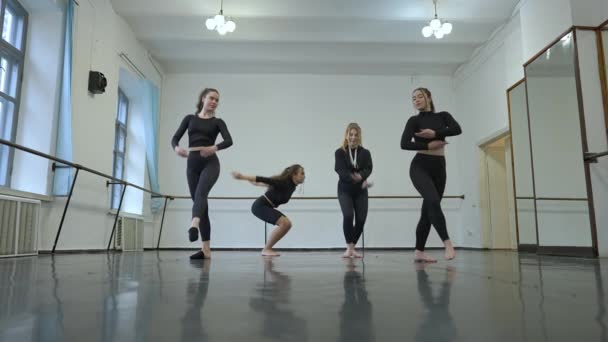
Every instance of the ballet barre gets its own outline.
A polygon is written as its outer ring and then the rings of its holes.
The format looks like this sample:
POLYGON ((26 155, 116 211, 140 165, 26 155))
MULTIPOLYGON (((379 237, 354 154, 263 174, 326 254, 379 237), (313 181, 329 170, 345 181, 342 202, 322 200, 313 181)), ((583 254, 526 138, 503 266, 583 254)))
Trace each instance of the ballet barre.
MULTIPOLYGON (((160 244, 163 228, 166 209, 168 200, 184 199, 191 200, 191 196, 164 196, 152 195, 153 198, 158 198, 163 197, 165 198, 159 232, 156 249, 160 249, 160 244)), ((418 195, 378 195, 374 196, 368 196, 369 199, 422 199, 422 196, 418 195)), ((232 197, 228 196, 210 196, 207 200, 255 200, 259 197, 250 197, 236 196, 232 197)), ((335 196, 309 196, 305 197, 292 197, 291 200, 336 200, 339 198, 335 196)), ((465 198, 464 194, 462 195, 453 195, 443 196, 443 199, 459 199, 464 200, 465 198)), ((266 245, 267 239, 267 223, 264 222, 264 242, 266 245)), ((363 231, 362 236, 362 242, 363 254, 365 247, 365 234, 363 231)))

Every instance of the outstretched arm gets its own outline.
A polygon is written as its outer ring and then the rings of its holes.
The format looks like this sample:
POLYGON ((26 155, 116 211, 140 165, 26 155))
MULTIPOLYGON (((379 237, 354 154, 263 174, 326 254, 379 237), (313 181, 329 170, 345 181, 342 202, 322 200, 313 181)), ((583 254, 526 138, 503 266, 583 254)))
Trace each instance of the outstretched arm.
POLYGON ((267 184, 256 181, 257 176, 252 176, 244 175, 239 172, 236 172, 236 171, 232 173, 233 178, 237 179, 238 180, 243 180, 248 181, 252 184, 257 186, 266 187, 269 185, 267 184))

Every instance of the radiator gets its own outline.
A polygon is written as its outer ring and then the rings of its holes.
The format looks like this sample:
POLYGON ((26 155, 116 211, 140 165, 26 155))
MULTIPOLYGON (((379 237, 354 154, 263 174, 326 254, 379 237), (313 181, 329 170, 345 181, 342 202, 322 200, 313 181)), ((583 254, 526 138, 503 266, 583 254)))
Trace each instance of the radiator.
POLYGON ((143 218, 120 215, 118 218, 115 235, 114 246, 115 249, 125 251, 143 251, 143 239, 144 223, 143 218))
POLYGON ((38 244, 37 242, 40 222, 39 218, 41 205, 41 201, 10 196, 0 195, 0 257, 9 257, 29 255, 36 255, 38 252, 38 244))

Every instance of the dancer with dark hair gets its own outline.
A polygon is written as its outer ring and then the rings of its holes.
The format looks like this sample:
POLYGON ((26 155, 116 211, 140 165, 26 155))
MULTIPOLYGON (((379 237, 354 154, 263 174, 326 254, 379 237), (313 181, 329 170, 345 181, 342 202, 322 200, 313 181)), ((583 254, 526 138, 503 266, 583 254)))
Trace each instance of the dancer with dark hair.
POLYGON ((210 225, 208 205, 208 195, 218 178, 220 171, 220 163, 216 153, 229 147, 233 144, 231 136, 224 121, 214 115, 219 103, 219 93, 216 89, 206 88, 200 94, 196 107, 198 112, 186 116, 172 138, 171 143, 174 150, 178 155, 187 159, 187 179, 190 192, 193 202, 191 227, 188 231, 190 242, 197 241, 200 231, 203 244, 202 249, 189 258, 198 259, 210 258, 211 254, 210 243, 210 225), (179 141, 188 130, 189 146, 187 150, 179 146, 179 141), (215 144, 218 134, 222 134, 223 142, 215 144))
POLYGON ((452 260, 455 256, 455 251, 448 234, 445 217, 440 204, 446 185, 446 168, 445 153, 446 137, 460 135, 461 131, 460 126, 448 112, 435 113, 435 107, 429 90, 425 88, 417 88, 412 95, 412 101, 415 108, 419 111, 418 115, 410 117, 405 127, 401 140, 401 148, 407 150, 414 150, 418 152, 411 162, 410 171, 410 177, 414 186, 423 198, 423 204, 421 210, 421 216, 416 229, 416 240, 415 261, 435 262, 437 261, 424 253, 426 242, 432 225, 434 226, 445 246, 445 260, 452 260))
POLYGON ((276 226, 262 251, 262 255, 267 256, 280 256, 277 252, 272 249, 275 244, 291 229, 292 225, 291 221, 282 213, 275 208, 281 205, 287 203, 298 185, 303 183, 305 179, 304 168, 298 163, 286 168, 281 174, 269 178, 258 176, 247 176, 237 172, 232 172, 235 179, 248 181, 256 185, 268 186, 268 191, 257 199, 253 204, 251 210, 254 215, 263 221, 272 224, 276 226))

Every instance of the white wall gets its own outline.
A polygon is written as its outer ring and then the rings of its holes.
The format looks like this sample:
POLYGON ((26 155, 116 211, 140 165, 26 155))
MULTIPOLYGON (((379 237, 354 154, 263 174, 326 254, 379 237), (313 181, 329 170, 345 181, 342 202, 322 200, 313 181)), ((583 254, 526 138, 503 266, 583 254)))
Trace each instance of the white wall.
MULTIPOLYGON (((185 114, 193 112, 198 93, 205 86, 219 88, 221 95, 218 116, 225 120, 233 137, 234 146, 219 153, 222 172, 210 196, 259 196, 264 189, 231 179, 229 172, 236 170, 252 174, 273 175, 292 163, 299 162, 305 167, 307 177, 303 193, 296 192, 295 196, 336 196, 337 176, 334 171, 334 151, 340 145, 347 122, 356 121, 362 126, 364 145, 372 152, 374 171, 371 177, 375 184, 369 195, 417 195, 409 178, 409 163, 414 153, 400 150, 399 142, 406 121, 414 112, 410 103, 411 90, 419 85, 432 89, 438 110, 450 110, 459 121, 459 113, 454 111, 450 77, 402 77, 339 75, 194 75, 172 74, 165 78, 161 121, 160 176, 162 192, 181 195, 189 195, 185 177, 186 160, 176 156, 170 146, 170 139, 185 114)), ((277 247, 338 247, 344 245, 341 227, 341 215, 337 200, 319 201, 294 201, 281 208, 294 221, 294 228, 277 247)), ((372 200, 366 230, 366 246, 389 247, 413 247, 414 231, 419 217, 420 200, 372 200)), ((263 243, 263 223, 250 213, 251 200, 225 202, 211 201, 212 241, 214 247, 260 247, 263 243)), ((172 202, 165 221, 161 247, 190 247, 185 235, 190 219, 191 200, 172 202)), ((460 195, 462 191, 459 182, 457 155, 460 137, 452 138, 447 157, 449 179, 445 195, 460 195)), ((460 200, 445 200, 450 232, 458 244, 460 200)), ((438 240, 434 232, 430 243, 437 246, 438 240)), ((187 134, 182 140, 182 146, 187 146, 187 134)))
MULTIPOLYGON (((123 51, 143 73, 160 87, 161 77, 155 70, 147 56, 147 52, 137 40, 129 27, 124 20, 115 14, 109 0, 80 1, 75 10, 72 97, 73 157, 75 162, 111 175, 112 167, 117 96, 120 68, 128 69, 129 65, 117 55, 123 51), (105 94, 91 95, 87 91, 89 69, 103 72, 109 81, 105 94)), ((109 188, 106 188, 105 179, 82 171, 78 176, 77 183, 57 249, 98 249, 105 248, 112 228, 113 216, 108 215, 109 205, 109 188)), ((41 249, 51 249, 65 200, 59 198, 54 202, 46 205, 43 215, 44 226, 41 236, 41 249)), ((140 181, 138 185, 144 185, 145 170, 140 170, 136 176, 127 173, 131 180, 140 181)), ((145 160, 144 150, 140 146, 136 153, 141 155, 138 160, 145 160)), ((133 192, 133 196, 139 196, 143 201, 143 195, 133 192)), ((138 208, 130 210, 137 212, 138 208)))
POLYGON ((522 59, 521 33, 519 18, 516 16, 494 35, 494 39, 490 41, 473 56, 471 62, 459 68, 454 78, 455 104, 455 111, 459 113, 464 134, 460 139, 459 162, 462 188, 466 197, 462 207, 463 230, 460 238, 463 246, 472 247, 481 247, 481 234, 479 206, 480 202, 478 148, 482 141, 498 132, 508 128, 508 116, 506 90, 523 77, 522 59))
MULTIPOLYGON (((30 11, 28 21, 29 25, 27 39, 21 100, 16 138, 16 143, 46 153, 54 153, 56 129, 48 129, 55 127, 59 103, 63 52, 64 16, 61 10, 56 7, 49 6, 48 8, 30 11)), ((49 161, 25 152, 15 151, 11 184, 11 188, 23 191, 41 194, 48 194, 49 186, 49 161)))
MULTIPOLYGON (((466 194, 466 201, 444 200, 451 236, 457 246, 481 247, 480 233, 477 146, 480 141, 508 127, 505 89, 523 77, 523 63, 574 23, 585 26, 584 19, 597 20, 598 14, 589 12, 608 13, 608 6, 600 1, 601 8, 590 6, 600 0, 572 1, 524 0, 511 19, 457 71, 454 77, 402 77, 314 75, 172 75, 166 79, 169 85, 162 93, 160 168, 162 192, 188 194, 185 179, 185 161, 172 154, 168 141, 183 115, 192 112, 197 93, 205 86, 216 86, 222 91, 221 115, 227 121, 235 140, 235 147, 220 153, 223 175, 211 194, 221 196, 257 196, 262 189, 234 182, 229 177, 229 171, 237 168, 251 173, 273 174, 289 163, 298 161, 306 166, 308 178, 303 196, 335 195, 336 176, 333 172, 333 151, 339 143, 345 124, 354 119, 363 125, 366 145, 372 150, 376 167, 373 177, 378 185, 369 192, 373 195, 414 194, 407 170, 412 153, 399 150, 398 142, 405 120, 413 111, 409 102, 409 91, 420 84, 432 89, 439 108, 452 112, 463 127, 464 134, 452 140, 448 153, 448 195, 466 194), (315 132, 314 138, 298 138, 309 132, 315 132), (261 115, 271 118, 262 122, 255 121, 261 115), (257 155, 242 150, 262 151, 257 155)), ((74 38, 73 109, 74 162, 111 174, 115 115, 120 68, 129 69, 128 65, 117 56, 124 51, 144 73, 158 85, 166 85, 147 58, 147 52, 135 38, 127 23, 115 14, 108 0, 81 1, 76 10, 74 38), (105 94, 92 96, 87 92, 88 71, 92 69, 101 71, 108 77, 109 85, 105 94)), ((58 249, 96 249, 105 247, 113 219, 105 213, 110 206, 104 179, 81 173, 58 249)), ((292 202, 283 209, 295 221, 295 227, 279 247, 329 247, 343 245, 339 209, 336 202, 292 202)), ((412 246, 420 202, 407 201, 372 201, 365 238, 368 246, 412 246)), ((260 247, 263 241, 260 222, 249 213, 248 201, 216 202, 211 203, 214 247, 260 247)), ((170 202, 161 247, 187 247, 185 236, 190 209, 189 200, 170 202)), ((44 99, 43 110, 34 113, 55 119, 59 83, 36 84, 33 80, 46 75, 32 74, 29 82, 26 69, 23 95, 34 93, 44 99)), ((41 249, 50 249, 59 221, 64 200, 58 199, 54 203, 46 205, 41 243, 41 249)), ((61 38, 57 14, 40 17, 32 14, 30 36, 40 24, 49 44, 61 38)), ((19 180, 28 191, 48 188, 48 163, 25 171, 25 164, 17 157, 15 167, 21 167, 18 178, 40 169, 44 181, 34 187, 19 180)), ((53 137, 40 130, 43 143, 34 146, 51 148, 53 137)), ((145 231, 146 243, 156 241, 159 219, 153 232, 145 231)), ((27 130, 20 124, 20 142, 36 129, 27 130)), ((40 127, 54 127, 51 119, 47 125, 35 117, 40 127)), ((432 232, 430 245, 439 245, 436 235, 432 232)), ((141 180, 141 171, 132 179, 141 180)), ((60 56, 56 56, 58 71, 60 56)), ((25 63, 36 63, 33 58, 25 63)))
MULTIPOLYGON (((456 109, 463 114, 465 133, 463 144, 461 174, 472 174, 471 180, 463 179, 463 189, 470 189, 463 207, 464 243, 476 246, 480 245, 479 228, 478 197, 477 170, 478 164, 475 143, 506 126, 506 103, 503 102, 505 90, 523 76, 523 63, 532 57, 573 24, 582 25, 594 25, 598 16, 590 12, 607 7, 602 3, 600 8, 594 0, 575 1, 565 0, 552 1, 546 0, 528 0, 521 2, 511 21, 477 52, 468 63, 459 68, 455 75, 456 109), (595 22, 587 23, 582 21, 588 18, 595 22), (473 136, 466 132, 477 132, 473 136)), ((525 207, 530 210, 531 206, 519 202, 519 207, 525 207)), ((530 221, 530 215, 523 215, 530 221)))
MULTIPOLYGON (((522 36, 524 59, 527 61, 551 42, 560 34, 573 25, 571 0, 524 0, 525 2, 521 7, 520 11, 521 17, 522 36)), ((577 0, 579 3, 587 5, 594 0, 577 0)))

